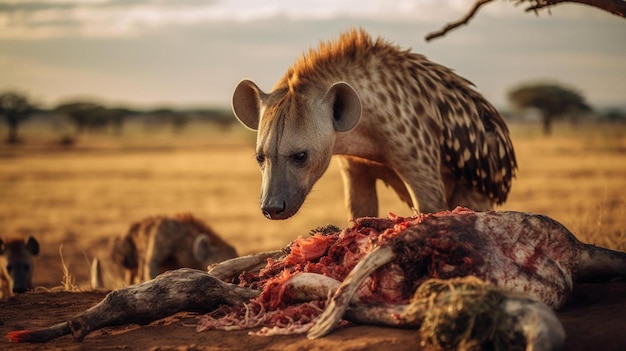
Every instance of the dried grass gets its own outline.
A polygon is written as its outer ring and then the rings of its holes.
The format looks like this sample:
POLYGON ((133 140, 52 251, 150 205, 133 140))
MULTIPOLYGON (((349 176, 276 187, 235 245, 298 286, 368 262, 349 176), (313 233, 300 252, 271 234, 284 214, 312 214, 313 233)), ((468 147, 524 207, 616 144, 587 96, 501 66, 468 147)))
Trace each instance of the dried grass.
POLYGON ((503 309, 501 305, 506 296, 502 291, 473 276, 445 280, 437 279, 430 279, 423 283, 416 291, 409 307, 403 317, 410 319, 411 315, 419 316, 426 315, 420 327, 420 334, 422 338, 422 346, 437 350, 452 350, 469 351, 492 350, 522 351, 526 350, 526 341, 521 329, 514 322, 503 309))
POLYGON ((68 264, 66 265, 62 250, 63 248, 63 242, 59 246, 59 254, 61 263, 61 267, 63 272, 63 278, 60 286, 56 286, 51 288, 40 287, 34 288, 35 292, 47 291, 48 292, 75 292, 84 291, 76 285, 76 279, 71 275, 68 264))

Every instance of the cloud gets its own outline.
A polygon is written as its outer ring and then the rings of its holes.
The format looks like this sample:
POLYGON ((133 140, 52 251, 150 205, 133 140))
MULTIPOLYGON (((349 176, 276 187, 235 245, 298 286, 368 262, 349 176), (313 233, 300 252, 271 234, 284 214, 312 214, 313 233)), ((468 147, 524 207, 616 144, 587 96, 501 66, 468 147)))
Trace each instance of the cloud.
POLYGON ((228 104, 233 87, 241 78, 251 78, 267 91, 301 53, 353 26, 362 26, 374 36, 381 36, 405 48, 409 48, 453 69, 475 83, 479 91, 498 106, 506 105, 506 92, 514 83, 534 79, 547 78, 580 88, 592 103, 610 103, 623 101, 626 78, 625 46, 626 30, 622 19, 586 7, 585 16, 578 16, 584 7, 557 7, 550 14, 527 14, 507 1, 495 2, 478 15, 470 25, 452 32, 444 38, 427 43, 423 39, 426 34, 463 15, 467 1, 403 0, 392 2, 377 0, 312 1, 244 0, 213 1, 179 0, 39 1, 0 1, 4 9, 0 14, 0 89, 15 87, 32 92, 48 104, 70 95, 90 94, 107 100, 149 105, 159 102, 177 104, 228 104))
POLYGON ((25 1, 0 3, 0 39, 20 40, 57 38, 64 37, 128 37, 141 35, 153 28, 171 25, 192 25, 200 21, 210 20, 216 16, 214 12, 216 1, 188 0, 169 1, 165 0, 107 0, 93 1, 76 0, 72 1, 25 1))
MULTIPOLYGON (((35 1, 21 0, 0 0, 0 40, 43 39, 66 37, 134 37, 148 34, 153 31, 173 26, 190 26, 208 23, 238 23, 278 18, 293 20, 329 20, 343 17, 402 22, 442 24, 460 17, 467 11, 468 2, 464 0, 317 0, 173 0, 69 0, 62 1, 44 0, 35 1)), ((492 3, 481 11, 481 16, 517 16, 523 11, 509 3, 492 3)))
POLYGON ((23 2, 8 2, 0 3, 0 13, 31 13, 39 11, 54 9, 69 9, 73 8, 77 6, 77 4, 68 2, 66 3, 62 3, 54 2, 56 3, 47 2, 25 1, 23 2))

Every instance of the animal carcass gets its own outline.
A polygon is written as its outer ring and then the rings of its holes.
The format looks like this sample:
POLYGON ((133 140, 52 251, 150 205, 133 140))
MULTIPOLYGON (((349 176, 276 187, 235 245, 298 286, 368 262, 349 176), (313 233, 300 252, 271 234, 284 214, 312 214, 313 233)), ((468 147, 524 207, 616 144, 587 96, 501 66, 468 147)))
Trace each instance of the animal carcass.
MULTIPOLYGON (((126 321, 142 323, 166 316, 180 310, 201 310, 210 312, 199 321, 198 329, 217 328, 223 329, 265 327, 260 333, 269 334, 308 332, 311 338, 320 337, 331 331, 341 320, 398 326, 419 326, 425 321, 427 312, 412 314, 407 311, 427 311, 414 294, 432 279, 447 280, 473 276, 504 293, 492 306, 505 312, 514 323, 521 323, 528 344, 549 340, 542 349, 554 349, 562 342, 563 330, 549 307, 559 308, 566 302, 577 282, 602 280, 626 275, 626 254, 581 243, 564 227, 548 217, 520 212, 477 212, 459 208, 435 214, 419 214, 413 217, 361 218, 343 231, 331 226, 315 230, 311 236, 298 238, 283 250, 232 259, 216 265, 207 274, 191 270, 178 270, 159 276, 155 280, 114 292, 98 305, 64 324, 42 331, 15 333, 9 336, 14 340, 41 340, 71 332, 79 339, 92 330, 126 321), (142 305, 141 309, 122 309, 121 305, 142 305), (193 301, 185 301, 187 292, 193 292, 193 301), (534 334, 532 330, 549 332, 549 336, 534 334)), ((449 294, 454 288, 447 291, 435 289, 437 294, 449 294)), ((447 301, 440 296, 437 301, 447 301)))

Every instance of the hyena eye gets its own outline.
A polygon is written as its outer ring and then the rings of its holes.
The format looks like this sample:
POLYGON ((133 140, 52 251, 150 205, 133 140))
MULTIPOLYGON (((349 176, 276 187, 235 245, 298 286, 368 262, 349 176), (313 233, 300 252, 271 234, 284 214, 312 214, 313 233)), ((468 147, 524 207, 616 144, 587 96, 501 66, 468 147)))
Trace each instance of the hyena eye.
POLYGON ((298 164, 302 164, 306 162, 307 160, 307 153, 305 152, 298 152, 300 153, 293 154, 291 157, 291 158, 294 162, 298 164))
POLYGON ((261 165, 263 164, 265 160, 265 156, 261 154, 256 154, 256 156, 255 157, 258 164, 261 165))

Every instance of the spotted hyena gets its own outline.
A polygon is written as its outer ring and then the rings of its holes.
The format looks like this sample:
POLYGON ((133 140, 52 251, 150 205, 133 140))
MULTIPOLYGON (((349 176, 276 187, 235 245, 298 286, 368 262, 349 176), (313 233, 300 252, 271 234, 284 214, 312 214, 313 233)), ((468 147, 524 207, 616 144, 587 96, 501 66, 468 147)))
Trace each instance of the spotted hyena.
POLYGON ((34 264, 33 259, 39 252, 39 243, 33 236, 26 239, 22 237, 12 237, 5 239, 0 239, 0 297, 5 296, 9 296, 15 293, 23 293, 32 288, 32 280, 34 264))
POLYGON ((495 108, 473 88, 472 83, 445 67, 380 39, 375 40, 362 30, 351 30, 334 42, 326 43, 302 56, 275 85, 271 92, 266 93, 250 80, 241 81, 234 91, 232 101, 234 113, 244 125, 257 131, 256 158, 262 173, 261 210, 269 219, 287 219, 298 211, 312 187, 327 169, 332 155, 338 155, 344 182, 346 201, 350 217, 378 216, 378 204, 375 183, 378 178, 393 188, 404 201, 423 212, 433 212, 463 206, 478 210, 487 210, 506 200, 517 165, 507 126, 495 108))
POLYGON ((92 287, 97 288, 105 287, 116 288, 122 285, 130 285, 149 280, 166 271, 185 267, 206 270, 208 265, 238 256, 236 250, 221 238, 205 223, 189 214, 180 214, 173 216, 159 216, 149 217, 137 222, 133 223, 125 234, 114 239, 111 247, 110 260, 106 264, 114 267, 100 267, 102 263, 95 259, 92 268, 92 287), (109 283, 104 282, 105 278, 103 270, 109 269, 113 275, 123 275, 124 284, 117 284, 116 279, 108 278, 109 283))

